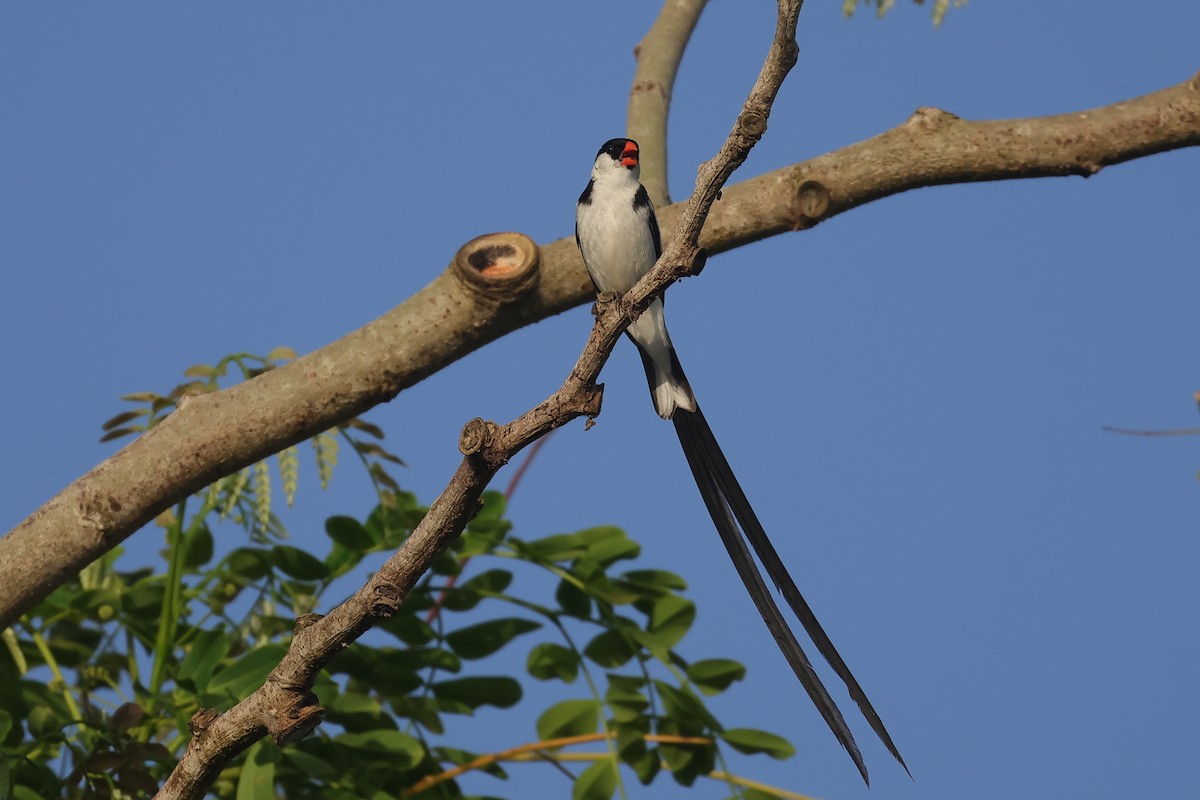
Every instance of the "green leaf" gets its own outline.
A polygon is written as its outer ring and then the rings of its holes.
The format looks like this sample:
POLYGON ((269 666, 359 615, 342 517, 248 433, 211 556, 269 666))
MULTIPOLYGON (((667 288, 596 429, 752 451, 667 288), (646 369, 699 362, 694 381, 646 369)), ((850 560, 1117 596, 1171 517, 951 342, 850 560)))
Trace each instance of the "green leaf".
POLYGON ((434 695, 441 701, 448 701, 460 704, 471 710, 487 705, 503 708, 511 707, 521 699, 522 693, 520 684, 512 678, 501 676, 483 676, 450 680, 433 684, 432 689, 434 695))
POLYGON ((612 714, 614 721, 620 724, 631 724, 639 719, 649 707, 649 701, 645 694, 638 690, 621 686, 610 682, 605 694, 605 701, 612 714))
POLYGON ((490 490, 484 493, 483 500, 480 510, 472 520, 472 522, 481 521, 487 521, 500 519, 503 515, 506 507, 506 500, 504 494, 498 491, 490 490))
POLYGON ((573 786, 572 793, 573 800, 607 800, 612 797, 615 791, 617 782, 617 772, 614 762, 610 759, 602 759, 591 764, 576 780, 573 786))
POLYGON ((416 765, 424 757, 424 750, 419 740, 400 731, 391 729, 377 729, 369 731, 342 733, 335 738, 334 742, 349 749, 388 757, 390 765, 397 769, 406 770, 416 765))
POLYGON ((319 580, 328 576, 330 569, 320 560, 308 553, 295 547, 284 545, 275 545, 270 552, 270 556, 272 563, 289 576, 302 580, 319 580))
POLYGON ((496 652, 517 636, 541 628, 541 623, 521 618, 510 617, 493 620, 453 631, 445 637, 446 644, 464 659, 476 659, 485 657, 496 652))
POLYGON ((746 668, 738 662, 727 659, 710 659, 696 662, 687 667, 687 674, 690 680, 704 693, 709 695, 716 694, 728 688, 733 682, 743 680, 746 673, 746 668))
POLYGON ((447 594, 443 604, 444 608, 458 612, 469 610, 473 608, 488 595, 500 593, 510 584, 513 577, 512 573, 505 570, 495 569, 482 573, 450 590, 447 594))
POLYGON ((431 626, 413 612, 408 603, 393 617, 378 624, 375 628, 385 630, 398 638, 404 643, 413 646, 421 646, 431 641, 436 635, 431 626))
POLYGON ((686 581, 676 574, 665 570, 635 570, 622 573, 618 581, 637 587, 643 591, 652 595, 684 591, 687 587, 686 581))
POLYGON ((610 669, 622 666, 636 655, 638 648, 628 637, 616 630, 606 630, 595 637, 585 646, 583 654, 595 663, 604 668, 610 669))
POLYGON ((225 694, 236 700, 241 700, 262 685, 270 671, 278 664, 286 651, 286 646, 276 643, 271 643, 250 651, 233 664, 216 673, 209 685, 209 692, 225 694))
POLYGON ((290 746, 282 749, 283 757, 290 761, 303 773, 323 781, 330 781, 340 775, 339 771, 327 761, 295 746, 290 746))
POLYGON ((107 420, 102 426, 102 430, 108 431, 139 418, 139 417, 148 415, 148 409, 139 409, 121 413, 107 420))
POLYGON ((188 377, 202 377, 207 378, 217 374, 217 370, 212 366, 201 364, 195 364, 186 369, 183 374, 188 377))
POLYGON ((586 551, 586 545, 578 534, 557 534, 528 542, 520 543, 514 540, 513 544, 520 554, 534 561, 568 561, 583 555, 586 551))
POLYGON ((345 727, 349 730, 379 727, 382 710, 380 702, 372 697, 352 691, 333 693, 324 704, 328 712, 327 717, 328 721, 345 727))
POLYGON ((492 594, 498 594, 504 592, 513 581, 513 573, 509 571, 500 569, 492 569, 484 572, 470 579, 458 587, 460 591, 484 592, 492 594))
POLYGON ((720 730, 720 724, 707 710, 701 700, 689 691, 672 686, 656 679, 655 686, 662 701, 664 711, 681 725, 691 728, 704 728, 716 730, 720 730))
POLYGON ((140 618, 146 621, 153 620, 157 621, 160 617, 165 591, 161 575, 150 579, 140 581, 121 594, 121 611, 131 617, 140 618))
POLYGON ((639 763, 645 756, 648 751, 648 746, 643 732, 635 728, 622 728, 617 731, 616 744, 617 754, 621 761, 632 766, 639 763))
POLYGON ((743 789, 741 796, 742 800, 782 800, 782 796, 771 792, 754 788, 743 789))
POLYGON ((108 442, 135 433, 140 432, 140 428, 116 428, 105 433, 98 441, 102 443, 108 442))
POLYGON ((139 392, 120 396, 120 400, 132 402, 146 403, 161 399, 161 396, 153 392, 139 392))
POLYGON ((567 615, 582 619, 588 619, 591 614, 591 599, 585 591, 570 581, 563 579, 556 590, 555 598, 559 605, 567 615))
POLYGON ((224 567, 234 575, 248 582, 252 582, 262 578, 270 572, 270 558, 266 550, 255 548, 237 548, 229 553, 223 561, 224 567))
POLYGON ((579 654, 570 649, 554 643, 541 643, 531 649, 527 658, 527 670, 532 677, 542 681, 557 679, 569 684, 577 678, 580 662, 579 654))
MULTIPOLYGON (((12 715, 8 712, 0 708, 0 742, 2 742, 8 735, 13 726, 14 721, 12 715)), ((6 787, 0 787, 1 790, 6 787)))
POLYGON ((414 671, 423 670, 429 668, 451 672, 457 672, 461 670, 462 662, 460 657, 447 649, 436 647, 412 647, 401 650, 394 650, 382 647, 379 651, 386 663, 394 663, 414 671))
POLYGON ((714 756, 714 748, 699 746, 686 746, 660 745, 659 750, 663 761, 671 772, 675 781, 681 785, 691 787, 699 776, 708 774, 713 770, 714 756))
POLYGON ((404 696, 402 697, 389 697, 388 701, 398 717, 411 720, 424 727, 430 732, 439 735, 444 733, 444 727, 439 712, 437 700, 431 697, 404 696))
POLYGON ((635 602, 645 594, 639 590, 631 590, 626 582, 615 582, 604 573, 604 567, 597 562, 587 558, 582 558, 575 561, 572 566, 572 571, 575 576, 584 583, 585 589, 590 596, 613 605, 620 605, 635 602))
POLYGON ((593 699, 572 699, 555 704, 540 715, 536 727, 539 739, 544 740, 595 733, 598 729, 600 720, 600 705, 593 699))
POLYGON ((179 665, 178 679, 183 680, 190 680, 196 685, 197 691, 204 692, 208 686, 215 668, 228 653, 233 641, 225 631, 200 631, 188 649, 183 661, 179 665))
POLYGON ((361 551, 349 549, 335 542, 324 560, 329 570, 330 579, 339 577, 350 571, 362 561, 363 555, 361 551))
POLYGON ((212 559, 214 547, 214 537, 206 524, 200 524, 189 534, 185 538, 182 545, 183 561, 185 568, 196 568, 205 564, 212 559))
POLYGON ((251 747, 242 768, 237 787, 236 800, 275 800, 276 795, 274 789, 275 764, 267 758, 268 754, 262 742, 258 742, 251 747))
POLYGON ((636 541, 629 539, 623 530, 613 527, 605 527, 582 532, 586 536, 595 532, 602 532, 603 534, 587 545, 587 555, 602 565, 607 566, 619 560, 635 558, 640 552, 640 546, 636 541))
POLYGON ((759 730, 746 728, 728 729, 720 734, 721 738, 731 746, 740 752, 747 754, 764 753, 778 760, 782 760, 792 757, 796 752, 794 746, 780 736, 759 730))
POLYGON ((661 769, 663 759, 659 752, 656 748, 647 748, 646 753, 637 762, 630 765, 639 781, 643 785, 649 785, 658 774, 661 769))
POLYGON ((297 358, 296 352, 291 348, 287 346, 278 346, 270 351, 267 355, 267 359, 272 361, 291 360, 297 358))
POLYGON ((682 639, 690 628, 696 616, 695 605, 691 601, 677 595, 668 595, 658 599, 654 602, 647 628, 653 638, 655 654, 661 658, 682 639))
POLYGON ((346 516, 332 516, 325 521, 325 530, 330 539, 348 549, 361 552, 366 552, 376 548, 377 542, 370 532, 356 519, 346 516))

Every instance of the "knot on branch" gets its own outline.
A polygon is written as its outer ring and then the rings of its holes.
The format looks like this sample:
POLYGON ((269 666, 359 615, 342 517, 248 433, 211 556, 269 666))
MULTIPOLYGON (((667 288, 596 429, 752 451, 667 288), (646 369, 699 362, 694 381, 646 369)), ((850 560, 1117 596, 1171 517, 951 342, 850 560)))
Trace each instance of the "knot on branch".
POLYGON ((316 613, 309 613, 296 618, 293 630, 293 635, 298 635, 304 630, 310 627, 323 618, 323 615, 316 613))
POLYGON ((653 91, 658 93, 660 97, 666 98, 669 90, 658 81, 648 79, 635 82, 631 88, 630 94, 634 95, 653 91))
POLYGON ((296 742, 306 737, 319 726, 325 715, 325 709, 319 705, 318 698, 310 691, 287 694, 287 700, 279 708, 273 709, 266 716, 267 729, 273 741, 281 746, 296 742))
POLYGON ((921 107, 916 109, 905 123, 906 126, 918 128, 924 131, 931 132, 960 119, 956 114, 934 107, 921 107))
POLYGON ((819 221, 828 213, 831 202, 831 196, 829 190, 823 183, 813 180, 806 180, 800 184, 797 190, 797 217, 795 226, 796 230, 809 227, 819 221))
POLYGON ((379 619, 387 619, 394 615, 401 605, 401 592, 397 586, 390 583, 378 582, 372 588, 373 598, 370 603, 369 611, 372 617, 379 619))
POLYGON ((539 280, 540 249, 529 237, 517 232, 500 232, 481 235, 459 248, 451 267, 452 272, 473 292, 496 302, 509 303, 520 299, 532 290, 539 280))
POLYGON ((756 110, 745 109, 739 117, 737 124, 742 134, 756 140, 760 138, 765 132, 767 128, 767 115, 756 110))
POLYGON ((193 737, 200 737, 220 715, 215 709, 209 709, 201 708, 192 715, 188 722, 188 728, 193 737))
POLYGON ((495 428, 495 424, 477 417, 468 421, 461 430, 459 444, 459 450, 465 456, 473 456, 479 454, 491 441, 495 428))
POLYGON ((508 462, 510 455, 504 451, 504 444, 500 435, 500 428, 496 423, 478 418, 474 418, 465 424, 460 434, 459 449, 464 456, 479 459, 490 468, 498 469, 508 462))
POLYGON ((781 50, 780 61, 785 72, 794 67, 798 60, 799 50, 799 46, 794 38, 789 38, 781 44, 781 50))

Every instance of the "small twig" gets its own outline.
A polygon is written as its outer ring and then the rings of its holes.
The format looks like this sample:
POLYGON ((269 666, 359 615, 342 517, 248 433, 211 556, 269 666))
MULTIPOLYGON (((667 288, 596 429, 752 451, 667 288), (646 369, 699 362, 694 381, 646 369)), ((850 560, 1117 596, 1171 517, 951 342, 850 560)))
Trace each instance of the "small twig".
POLYGON ((1191 435, 1200 434, 1200 428, 1173 429, 1163 430, 1146 430, 1130 429, 1108 426, 1103 426, 1102 429, 1106 432, 1135 436, 1150 437, 1168 436, 1191 435))
MULTIPOLYGON (((438 774, 425 777, 402 792, 400 797, 408 797, 419 793, 431 787, 457 777, 467 772, 474 771, 502 761, 514 760, 526 754, 575 745, 599 742, 615 738, 615 733, 595 733, 567 737, 563 737, 525 744, 506 750, 484 755, 438 774)), ((647 734, 642 738, 649 743, 668 744, 684 746, 707 746, 713 743, 711 739, 704 737, 692 737, 652 734, 647 734)), ((605 753, 604 758, 610 757, 605 753)))
POLYGON ((554 431, 552 430, 533 444, 522 463, 516 470, 504 492, 505 501, 511 500, 519 486, 521 481, 542 448, 553 435, 554 431))

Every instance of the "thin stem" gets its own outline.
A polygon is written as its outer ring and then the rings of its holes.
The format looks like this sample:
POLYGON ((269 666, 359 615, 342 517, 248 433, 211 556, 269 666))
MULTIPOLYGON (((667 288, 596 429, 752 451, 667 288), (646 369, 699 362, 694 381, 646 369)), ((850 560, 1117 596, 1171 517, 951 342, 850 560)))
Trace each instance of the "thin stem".
POLYGON ((170 543, 169 562, 163 601, 156 639, 149 691, 150 697, 158 697, 164 680, 167 662, 173 651, 179 616, 182 593, 183 561, 185 533, 183 526, 187 502, 186 497, 177 505, 174 522, 167 532, 170 543))
MULTIPOLYGON (((419 793, 431 787, 472 771, 503 761, 521 760, 526 754, 575 745, 615 739, 616 733, 605 732, 557 738, 525 744, 506 750, 484 755, 436 775, 428 776, 401 792, 401 797, 408 797, 419 793)), ((692 737, 656 734, 647 734, 643 738, 647 743, 705 746, 712 744, 711 740, 704 737, 692 737)), ((564 760, 595 760, 612 757, 597 753, 594 757, 586 759, 564 757, 564 760)))
POLYGON ((41 632, 37 630, 32 630, 32 638, 35 645, 52 674, 55 680, 61 687, 61 692, 73 720, 82 721, 82 715, 71 693, 70 688, 58 664, 41 632))
POLYGON ((1171 429, 1163 430, 1148 430, 1130 429, 1108 426, 1103 426, 1101 429, 1107 432, 1126 435, 1148 437, 1193 435, 1200 434, 1200 428, 1171 429))

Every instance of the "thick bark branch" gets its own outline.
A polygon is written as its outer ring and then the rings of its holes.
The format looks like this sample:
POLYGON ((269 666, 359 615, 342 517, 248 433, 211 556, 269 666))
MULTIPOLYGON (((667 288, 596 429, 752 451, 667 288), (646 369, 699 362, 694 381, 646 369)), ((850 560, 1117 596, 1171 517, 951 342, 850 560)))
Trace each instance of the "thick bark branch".
POLYGON ((641 181, 656 207, 669 205, 667 131, 671 97, 680 61, 707 0, 666 0, 656 21, 635 50, 637 62, 627 110, 627 136, 638 141, 643 155, 641 159, 641 181))
MULTIPOLYGON (((590 300, 593 291, 571 237, 542 246, 539 266, 511 281, 477 279, 488 272, 486 265, 459 258, 432 283, 376 321, 284 367, 218 393, 191 398, 161 424, 79 478, 0 540, 0 629, 8 625, 64 581, 167 508, 208 483, 367 410, 481 346, 516 329, 590 300)), ((1105 166, 1200 143, 1200 79, 1198 75, 1180 84, 1148 95, 1085 112, 1037 118, 972 122, 935 109, 921 109, 902 125, 869 140, 727 187, 708 219, 699 245, 716 253, 778 233, 805 228, 859 205, 910 189, 947 183, 1068 175, 1091 175, 1105 166)), ((664 232, 673 230, 683 210, 677 204, 658 211, 664 232)), ((471 254, 504 252, 504 246, 476 248, 471 254)))
POLYGON ((545 401, 504 427, 475 418, 464 427, 459 444, 464 457, 453 478, 400 548, 354 595, 323 617, 313 614, 299 619, 290 648, 262 687, 224 714, 202 709, 191 720, 192 737, 179 763, 156 796, 157 800, 190 800, 202 798, 225 764, 266 732, 281 746, 304 737, 320 723, 323 712, 310 690, 321 667, 376 623, 393 615, 421 575, 478 511, 483 492, 495 473, 520 450, 548 432, 582 415, 592 417, 599 413, 602 388, 594 383, 621 333, 644 307, 681 275, 700 271, 705 254, 696 246, 705 217, 720 188, 760 138, 777 91, 796 60, 795 32, 802 0, 780 0, 777 28, 768 56, 732 131, 716 157, 702 165, 694 192, 683 209, 682 222, 655 267, 626 296, 597 303, 596 322, 579 359, 561 387, 545 401))

